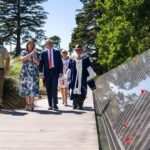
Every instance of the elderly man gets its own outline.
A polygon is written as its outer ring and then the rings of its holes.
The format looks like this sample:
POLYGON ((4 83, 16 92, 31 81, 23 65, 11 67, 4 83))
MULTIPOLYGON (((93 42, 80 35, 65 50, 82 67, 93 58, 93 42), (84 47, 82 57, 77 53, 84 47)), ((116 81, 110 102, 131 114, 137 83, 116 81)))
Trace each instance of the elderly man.
POLYGON ((2 97, 3 95, 3 90, 4 76, 6 76, 8 72, 9 68, 10 60, 9 54, 6 49, 6 48, 3 47, 3 42, 4 41, 0 40, 0 105, 3 101, 2 97))
POLYGON ((70 64, 67 72, 70 83, 71 95, 70 99, 73 100, 73 109, 83 109, 83 105, 85 98, 86 100, 87 90, 87 85, 93 90, 97 89, 96 88, 95 82, 94 79, 96 76, 96 74, 93 69, 93 66, 87 54, 85 53, 81 44, 77 44, 75 47, 75 51, 77 55, 77 57, 70 64))
POLYGON ((63 71, 63 67, 62 62, 61 55, 59 51, 53 48, 53 42, 50 40, 46 40, 45 43, 46 50, 43 53, 42 51, 40 66, 40 72, 43 72, 44 70, 44 76, 46 87, 48 99, 49 105, 49 110, 53 108, 54 110, 58 109, 57 103, 58 104, 57 92, 58 82, 58 78, 62 76, 63 71))

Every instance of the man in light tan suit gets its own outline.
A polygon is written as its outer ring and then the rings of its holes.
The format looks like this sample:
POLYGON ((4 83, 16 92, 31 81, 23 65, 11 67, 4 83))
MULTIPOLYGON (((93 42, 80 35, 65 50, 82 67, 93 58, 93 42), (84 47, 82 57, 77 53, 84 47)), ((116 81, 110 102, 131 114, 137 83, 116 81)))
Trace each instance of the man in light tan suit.
POLYGON ((7 49, 3 47, 3 42, 0 38, 0 105, 3 101, 2 97, 3 95, 3 88, 4 78, 7 74, 9 69, 10 59, 9 53, 8 53, 7 49))

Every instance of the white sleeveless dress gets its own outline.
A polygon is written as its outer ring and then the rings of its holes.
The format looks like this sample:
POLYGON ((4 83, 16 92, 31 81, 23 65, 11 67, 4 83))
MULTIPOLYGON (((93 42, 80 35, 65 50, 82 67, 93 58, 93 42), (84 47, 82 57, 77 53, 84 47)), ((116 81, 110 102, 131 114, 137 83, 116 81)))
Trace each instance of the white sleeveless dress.
POLYGON ((69 84, 69 82, 67 78, 67 72, 70 60, 70 59, 65 60, 63 59, 62 58, 63 66, 63 75, 60 79, 59 77, 58 84, 59 88, 68 88, 69 84))

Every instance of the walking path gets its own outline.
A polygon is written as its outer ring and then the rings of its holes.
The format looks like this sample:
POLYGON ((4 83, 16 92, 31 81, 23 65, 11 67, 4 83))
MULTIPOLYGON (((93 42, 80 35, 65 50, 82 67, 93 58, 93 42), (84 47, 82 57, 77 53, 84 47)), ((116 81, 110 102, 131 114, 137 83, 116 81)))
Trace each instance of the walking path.
POLYGON ((85 102, 85 110, 73 110, 71 106, 71 102, 68 102, 70 106, 66 107, 61 104, 61 98, 59 104, 59 111, 47 110, 47 102, 46 97, 37 102, 38 107, 36 108, 34 112, 30 112, 23 110, 11 110, 13 111, 2 110, 0 113, 0 150, 98 150, 98 143, 96 126, 95 115, 93 108, 93 100, 91 91, 89 90, 88 97, 85 102))

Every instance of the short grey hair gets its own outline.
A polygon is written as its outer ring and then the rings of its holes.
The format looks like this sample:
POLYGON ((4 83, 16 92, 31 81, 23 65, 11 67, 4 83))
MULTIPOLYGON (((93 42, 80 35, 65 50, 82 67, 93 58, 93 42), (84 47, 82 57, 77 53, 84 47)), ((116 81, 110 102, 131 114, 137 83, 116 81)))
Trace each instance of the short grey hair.
POLYGON ((46 41, 45 39, 45 44, 44 45, 48 44, 46 43, 53 44, 53 41, 51 39, 47 39, 46 41))

